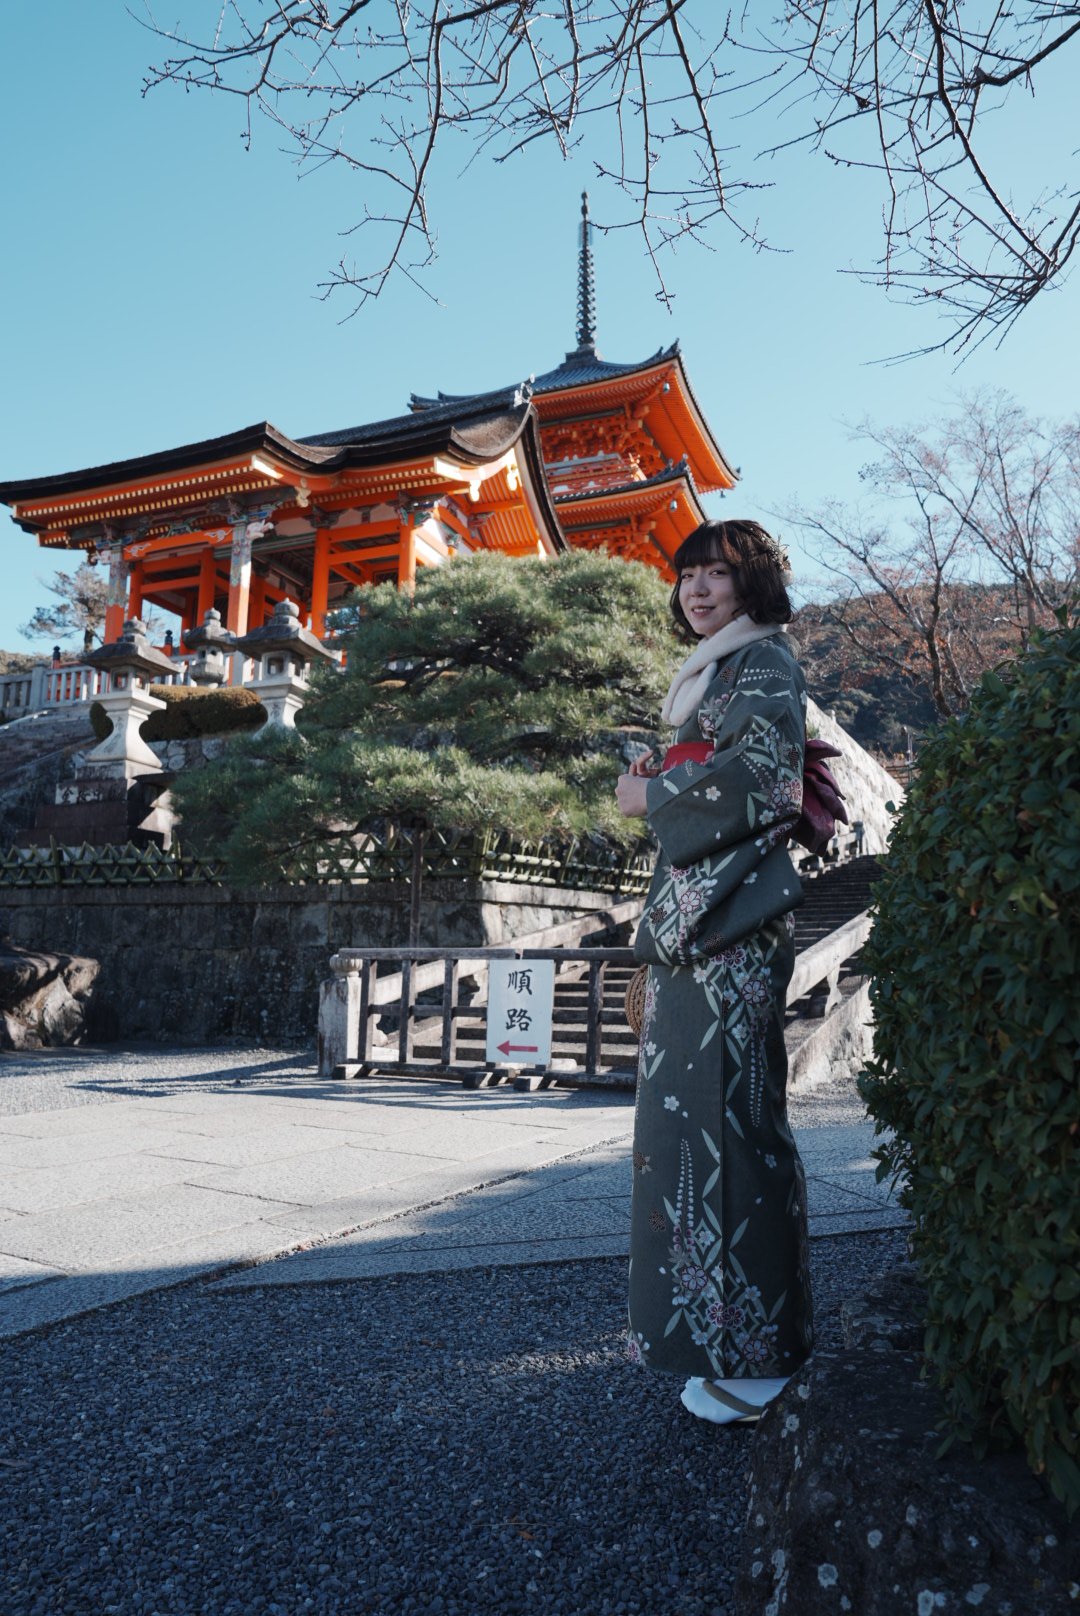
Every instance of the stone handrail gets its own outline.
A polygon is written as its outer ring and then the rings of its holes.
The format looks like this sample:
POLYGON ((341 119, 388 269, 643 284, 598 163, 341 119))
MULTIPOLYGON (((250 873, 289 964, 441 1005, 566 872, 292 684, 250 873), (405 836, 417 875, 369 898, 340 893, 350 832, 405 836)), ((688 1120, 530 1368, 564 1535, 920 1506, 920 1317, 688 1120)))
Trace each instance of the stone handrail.
MULTIPOLYGON (((0 711, 9 718, 87 705, 109 693, 110 682, 108 670, 85 663, 59 663, 43 662, 20 672, 0 674, 0 711)), ((164 676, 156 682, 182 684, 187 681, 189 658, 177 652, 175 676, 164 676)))
POLYGON ((840 967, 860 949, 869 937, 872 924, 870 911, 866 910, 850 920, 797 956, 786 1000, 790 1006, 820 986, 828 986, 827 1009, 832 1007, 838 992, 837 985, 840 967))

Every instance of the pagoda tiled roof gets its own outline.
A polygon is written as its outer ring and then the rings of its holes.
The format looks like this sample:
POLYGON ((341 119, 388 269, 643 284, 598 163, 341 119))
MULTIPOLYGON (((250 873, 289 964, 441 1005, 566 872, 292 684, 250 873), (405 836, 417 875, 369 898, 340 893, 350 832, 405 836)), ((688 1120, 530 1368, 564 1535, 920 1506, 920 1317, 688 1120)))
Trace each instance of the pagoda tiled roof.
POLYGON ((322 467, 334 458, 333 454, 304 449, 266 421, 220 436, 120 461, 48 476, 9 482, 0 484, 0 501, 10 503, 63 494, 68 491, 104 487, 136 480, 142 477, 183 470, 195 465, 229 459, 249 453, 271 450, 279 460, 298 470, 322 467))
POLYGON ((677 481, 685 481, 696 496, 697 492, 690 468, 686 459, 668 465, 650 477, 611 485, 604 485, 555 496, 558 507, 571 504, 641 493, 651 488, 661 488, 677 481))
POLYGON ((506 452, 521 437, 534 413, 527 399, 507 390, 505 394, 484 396, 455 401, 435 411, 411 412, 371 423, 296 440, 299 445, 315 453, 339 450, 332 464, 364 464, 449 451, 466 461, 481 464, 506 452))
MULTIPOLYGON (((528 395, 566 390, 643 372, 679 356, 680 348, 677 341, 642 361, 623 363, 604 360, 591 345, 568 353, 560 365, 518 385, 518 390, 528 395)), ((484 394, 458 396, 440 391, 435 397, 412 394, 409 403, 415 412, 427 413, 432 410, 503 397, 516 391, 513 387, 484 394)))
POLYGON ((677 341, 666 348, 662 348, 646 360, 630 363, 607 362, 597 354, 594 348, 583 348, 568 354, 559 366, 532 379, 532 392, 547 393, 617 378, 646 370, 679 356, 679 345, 677 341))
POLYGON ((510 416, 519 427, 529 410, 529 390, 522 386, 513 386, 480 394, 455 396, 446 395, 422 410, 412 409, 404 414, 347 428, 302 437, 296 440, 298 444, 316 449, 359 447, 369 449, 373 444, 402 445, 445 434, 445 428, 459 428, 465 431, 488 428, 497 434, 500 422, 510 425, 510 416))

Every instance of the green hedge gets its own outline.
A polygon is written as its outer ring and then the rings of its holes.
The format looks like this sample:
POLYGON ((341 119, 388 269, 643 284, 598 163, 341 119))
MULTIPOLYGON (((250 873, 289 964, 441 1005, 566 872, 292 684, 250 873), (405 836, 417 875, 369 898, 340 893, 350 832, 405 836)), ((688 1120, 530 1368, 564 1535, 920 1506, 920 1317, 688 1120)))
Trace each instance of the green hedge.
POLYGON ((1080 1096, 1077 1065, 1080 1040, 1080 628, 1036 636, 1028 653, 1000 673, 985 676, 967 715, 946 725, 925 748, 891 842, 870 948, 876 1053, 859 1086, 880 1128, 893 1131, 878 1148, 880 1176, 898 1172, 929 1297, 925 1342, 927 1364, 942 1388, 950 1434, 971 1439, 980 1453, 999 1443, 1024 1444, 1029 1461, 1072 1512, 1080 1503, 1080 1096))
MULTIPOLYGON (((166 702, 166 709, 152 713, 141 729, 142 738, 148 742, 218 736, 257 728, 265 719, 265 711, 254 691, 244 687, 201 688, 193 686, 155 686, 150 686, 150 693, 166 702)), ((112 730, 112 722, 99 702, 94 702, 90 709, 90 721, 97 739, 102 741, 112 730)))

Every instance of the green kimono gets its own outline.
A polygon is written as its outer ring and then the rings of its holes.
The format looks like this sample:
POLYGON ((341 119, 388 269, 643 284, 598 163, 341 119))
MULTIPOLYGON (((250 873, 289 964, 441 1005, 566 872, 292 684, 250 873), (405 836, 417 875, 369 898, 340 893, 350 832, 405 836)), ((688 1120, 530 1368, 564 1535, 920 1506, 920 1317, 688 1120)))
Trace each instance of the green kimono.
POLYGON ((793 910, 801 900, 800 883, 785 847, 800 810, 805 729, 805 685, 785 636, 776 634, 724 658, 698 709, 677 732, 677 742, 708 742, 714 749, 710 761, 682 763, 648 783, 648 818, 662 849, 636 942, 637 956, 650 964, 641 1037, 635 1129, 629 1301, 631 1357, 652 1367, 715 1379, 791 1376, 812 1347, 804 1176, 786 1115, 785 991, 793 969, 793 910))

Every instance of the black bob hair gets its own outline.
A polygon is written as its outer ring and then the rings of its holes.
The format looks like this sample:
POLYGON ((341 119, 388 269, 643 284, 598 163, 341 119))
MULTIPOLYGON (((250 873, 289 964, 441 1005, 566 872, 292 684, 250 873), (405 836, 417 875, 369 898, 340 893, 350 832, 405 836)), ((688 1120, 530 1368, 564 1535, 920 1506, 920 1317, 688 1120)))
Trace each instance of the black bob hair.
POLYGON ((723 559, 730 566, 736 595, 744 612, 755 623, 790 623, 794 614, 785 584, 787 563, 776 541, 754 520, 711 520, 702 524, 684 540, 672 560, 677 579, 669 602, 677 631, 684 640, 696 642, 699 638, 689 624, 679 602, 679 583, 684 569, 723 559))

